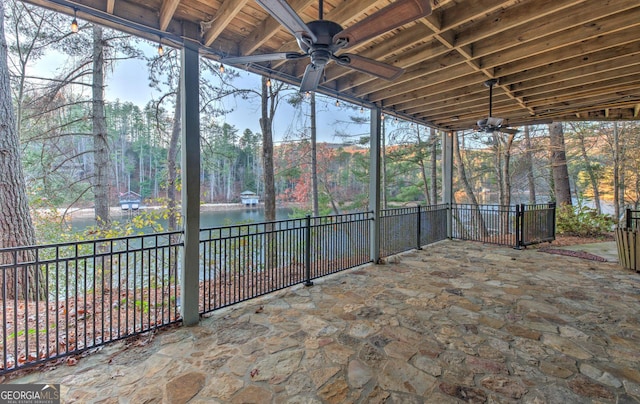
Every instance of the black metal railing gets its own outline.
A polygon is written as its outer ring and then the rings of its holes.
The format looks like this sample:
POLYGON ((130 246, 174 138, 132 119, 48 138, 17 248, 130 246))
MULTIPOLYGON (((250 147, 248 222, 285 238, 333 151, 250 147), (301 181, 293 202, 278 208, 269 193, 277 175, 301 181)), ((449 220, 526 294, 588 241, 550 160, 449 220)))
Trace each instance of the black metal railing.
POLYGON ((380 256, 385 257, 416 248, 438 241, 447 239, 447 205, 434 205, 432 206, 422 206, 388 209, 382 210, 380 217, 380 256))
POLYGON ((556 212, 556 203, 549 203, 547 204, 525 204, 517 205, 517 216, 518 238, 516 243, 516 247, 526 246, 555 240, 555 234, 556 222, 555 218, 556 212))
POLYGON ((369 245, 369 224, 372 214, 365 212, 351 214, 286 220, 264 223, 237 225, 201 230, 200 248, 202 267, 201 278, 200 311, 205 313, 299 283, 310 284, 313 279, 370 262, 369 245))
POLYGON ((625 219, 626 229, 635 230, 636 230, 640 229, 640 211, 638 210, 626 209, 625 215, 625 219))
MULTIPOLYGON (((0 249, 1 319, 3 323, 1 345, 0 374, 52 359, 58 358, 174 323, 179 322, 181 255, 183 251, 182 231, 138 236, 31 247, 0 249)), ((300 283, 311 285, 313 279, 370 262, 372 211, 348 214, 211 228, 200 231, 199 310, 201 314, 300 283)), ((382 210, 380 220, 380 255, 384 257, 446 239, 451 210, 452 237, 517 247, 552 239, 555 235, 555 205, 481 206, 456 204, 382 210)))
POLYGON ((179 257, 182 246, 182 232, 174 232, 148 235, 50 245, 0 249, 0 280, 2 288, 2 330, 0 374, 51 359, 77 353, 106 343, 149 331, 179 321, 177 280, 179 257))
POLYGON ((518 248, 534 244, 555 240, 555 215, 556 207, 554 203, 548 204, 535 204, 529 205, 523 204, 510 206, 490 205, 452 204, 452 238, 474 241, 479 241, 484 243, 511 246, 518 248))
POLYGON ((517 217, 517 206, 485 205, 461 204, 452 204, 452 238, 464 240, 479 241, 484 243, 513 246, 517 246, 517 233, 516 229, 517 217))

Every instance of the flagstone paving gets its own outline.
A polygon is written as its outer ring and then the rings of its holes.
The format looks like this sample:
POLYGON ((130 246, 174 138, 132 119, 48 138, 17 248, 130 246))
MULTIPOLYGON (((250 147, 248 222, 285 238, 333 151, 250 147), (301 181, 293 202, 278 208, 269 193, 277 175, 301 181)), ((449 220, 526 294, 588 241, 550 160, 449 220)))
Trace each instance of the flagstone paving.
POLYGON ((132 403, 227 403, 382 403, 456 403, 640 403, 640 275, 611 264, 543 253, 530 248, 522 251, 467 242, 448 241, 390 258, 386 265, 368 265, 317 280, 313 287, 294 287, 214 313, 197 326, 161 332, 145 346, 125 349, 118 343, 80 360, 76 366, 62 365, 53 370, 34 373, 9 382, 14 383, 60 383, 63 402, 132 403))

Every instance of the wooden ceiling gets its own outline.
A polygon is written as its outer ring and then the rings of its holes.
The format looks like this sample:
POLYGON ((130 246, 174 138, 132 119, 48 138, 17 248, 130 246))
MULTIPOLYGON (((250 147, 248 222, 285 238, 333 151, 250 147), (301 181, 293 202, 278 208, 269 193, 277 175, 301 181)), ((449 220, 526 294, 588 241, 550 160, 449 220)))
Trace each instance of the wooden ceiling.
MULTIPOLYGON (((499 79, 493 93, 493 116, 505 118, 510 126, 568 120, 640 120, 640 2, 636 0, 432 0, 433 13, 429 16, 382 35, 348 51, 404 68, 405 73, 392 83, 330 63, 326 69, 326 79, 317 91, 358 103, 378 105, 389 114, 445 130, 472 129, 476 121, 488 116, 489 89, 482 84, 490 78, 499 79)), ((200 46, 204 56, 218 60, 222 57, 299 50, 294 37, 253 0, 25 0, 70 15, 75 7, 79 18, 99 23, 156 41, 162 36, 163 42, 177 46, 188 43, 200 46)), ((324 18, 346 27, 389 4, 391 0, 324 0, 324 18)), ((298 83, 308 62, 308 57, 300 60, 237 66, 292 83, 298 83)), ((306 23, 318 18, 318 0, 287 0, 306 23)))

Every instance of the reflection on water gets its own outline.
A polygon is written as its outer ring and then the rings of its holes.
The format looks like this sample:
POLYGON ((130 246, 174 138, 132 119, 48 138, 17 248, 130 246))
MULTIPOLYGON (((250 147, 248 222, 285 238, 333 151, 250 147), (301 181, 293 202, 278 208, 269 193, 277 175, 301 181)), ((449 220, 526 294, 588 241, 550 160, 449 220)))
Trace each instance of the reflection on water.
MULTIPOLYGON (((200 212, 200 228, 206 228, 217 227, 250 222, 257 223, 264 221, 264 210, 260 207, 258 208, 235 209, 224 211, 212 211, 208 210, 200 212)), ((81 232, 88 227, 95 225, 95 220, 91 217, 76 217, 71 219, 71 225, 74 232, 81 232)), ((277 208, 276 213, 277 220, 282 220, 291 218, 294 209, 288 208, 277 208)), ((121 222, 130 220, 131 216, 125 212, 120 213, 122 214, 112 216, 112 220, 121 222)), ((163 219, 158 220, 166 232, 167 226, 167 221, 163 219)), ((148 232, 153 232, 150 228, 148 232)))

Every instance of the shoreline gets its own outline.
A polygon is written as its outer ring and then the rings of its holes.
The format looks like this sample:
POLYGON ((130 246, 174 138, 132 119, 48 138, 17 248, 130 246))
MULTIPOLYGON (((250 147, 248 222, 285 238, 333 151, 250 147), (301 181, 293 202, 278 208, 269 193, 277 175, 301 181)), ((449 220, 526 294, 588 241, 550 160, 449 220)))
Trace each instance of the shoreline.
MULTIPOLYGON (((209 203, 200 205, 200 211, 233 211, 249 209, 250 210, 262 210, 264 206, 263 202, 258 204, 259 205, 246 206, 241 203, 209 203)), ((95 208, 71 208, 66 210, 68 218, 86 218, 94 216, 95 208)), ((302 208, 306 205, 304 203, 290 202, 276 204, 276 208, 302 208)), ((123 210, 119 207, 110 207, 110 214, 113 216, 119 216, 128 212, 123 210)), ((163 206, 152 205, 154 206, 141 206, 138 211, 163 209, 163 206)), ((62 215, 65 211, 65 209, 59 208, 58 211, 62 215)))

